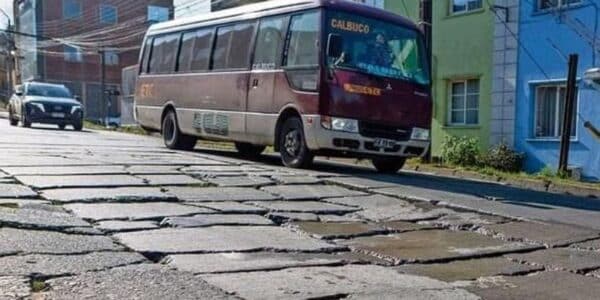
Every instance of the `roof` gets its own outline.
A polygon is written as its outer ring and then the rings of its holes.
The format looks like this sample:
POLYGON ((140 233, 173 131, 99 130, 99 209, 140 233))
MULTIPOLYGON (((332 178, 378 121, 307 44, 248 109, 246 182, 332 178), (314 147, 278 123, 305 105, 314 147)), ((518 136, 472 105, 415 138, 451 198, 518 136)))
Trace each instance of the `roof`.
POLYGON ((354 12, 365 16, 399 24, 414 29, 419 29, 413 22, 406 18, 392 13, 388 11, 349 1, 341 0, 274 0, 253 4, 245 5, 230 9, 188 17, 156 24, 151 26, 148 33, 153 34, 192 27, 200 23, 219 23, 231 21, 236 21, 248 19, 252 19, 266 15, 291 12, 299 10, 321 7, 327 7, 335 9, 354 12))

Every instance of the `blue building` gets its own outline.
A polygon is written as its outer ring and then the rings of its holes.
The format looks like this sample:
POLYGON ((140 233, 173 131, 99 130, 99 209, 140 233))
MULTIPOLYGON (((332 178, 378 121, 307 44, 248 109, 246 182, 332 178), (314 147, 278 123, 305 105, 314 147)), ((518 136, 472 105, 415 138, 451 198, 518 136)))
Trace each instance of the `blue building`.
POLYGON ((526 154, 526 171, 536 172, 547 166, 556 169, 559 161, 562 112, 565 99, 568 54, 579 53, 577 104, 574 118, 569 163, 571 167, 579 168, 587 179, 600 180, 600 141, 589 129, 584 126, 585 122, 591 122, 596 128, 600 128, 600 90, 583 80, 585 71, 600 66, 600 47, 599 28, 600 0, 520 0, 518 33, 520 46, 518 56, 516 90, 515 145, 516 149, 526 154))

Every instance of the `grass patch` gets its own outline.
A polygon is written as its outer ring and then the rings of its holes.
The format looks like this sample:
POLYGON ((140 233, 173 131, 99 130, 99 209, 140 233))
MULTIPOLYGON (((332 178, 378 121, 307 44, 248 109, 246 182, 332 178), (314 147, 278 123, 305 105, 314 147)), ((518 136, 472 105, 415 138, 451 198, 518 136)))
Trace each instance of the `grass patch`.
POLYGON ((150 135, 150 133, 139 126, 137 125, 131 125, 115 127, 107 127, 102 125, 87 121, 84 121, 84 126, 86 129, 95 130, 108 131, 126 133, 140 135, 146 135, 144 136, 150 135))
POLYGON ((38 279, 34 279, 31 284, 31 288, 33 293, 35 293, 42 292, 46 290, 48 286, 47 286, 46 282, 38 279))

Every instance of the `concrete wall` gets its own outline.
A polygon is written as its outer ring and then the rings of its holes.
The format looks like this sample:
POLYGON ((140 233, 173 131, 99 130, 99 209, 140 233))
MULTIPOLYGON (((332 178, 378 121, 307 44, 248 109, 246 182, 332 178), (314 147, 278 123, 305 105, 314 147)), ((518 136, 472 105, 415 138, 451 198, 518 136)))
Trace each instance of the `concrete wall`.
MULTIPOLYGON (((516 148, 527 154, 526 169, 531 172, 535 172, 547 166, 555 169, 558 163, 560 144, 558 139, 534 139, 534 116, 535 88, 537 84, 555 81, 565 81, 567 76, 567 62, 564 56, 573 53, 580 54, 579 71, 578 75, 582 77, 585 70, 600 65, 598 58, 595 64, 592 60, 592 46, 583 37, 585 33, 593 32, 594 24, 599 21, 596 18, 596 9, 585 1, 586 5, 575 7, 555 13, 544 13, 536 11, 532 6, 531 1, 521 0, 520 40, 522 47, 519 53, 516 128, 516 148), (570 21, 578 19, 585 25, 580 27, 569 25, 570 21), (531 59, 524 49, 528 50, 535 59, 531 59)), ((579 82, 579 86, 577 114, 577 134, 571 145, 570 164, 582 168, 584 176, 600 180, 600 144, 583 125, 586 120, 592 122, 596 127, 600 127, 600 92, 587 86, 583 82, 579 82)))

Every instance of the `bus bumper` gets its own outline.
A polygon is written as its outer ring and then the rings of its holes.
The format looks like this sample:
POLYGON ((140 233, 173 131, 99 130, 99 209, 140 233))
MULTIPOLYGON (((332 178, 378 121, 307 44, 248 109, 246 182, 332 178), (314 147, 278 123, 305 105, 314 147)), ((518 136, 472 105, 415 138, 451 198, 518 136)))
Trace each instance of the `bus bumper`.
POLYGON ((392 148, 381 149, 374 147, 375 138, 365 137, 358 133, 352 133, 330 130, 321 126, 321 117, 317 115, 303 116, 305 137, 308 148, 318 154, 322 154, 334 156, 338 155, 356 157, 376 157, 380 156, 399 157, 421 157, 425 155, 430 147, 430 140, 416 140, 396 141, 392 148))

